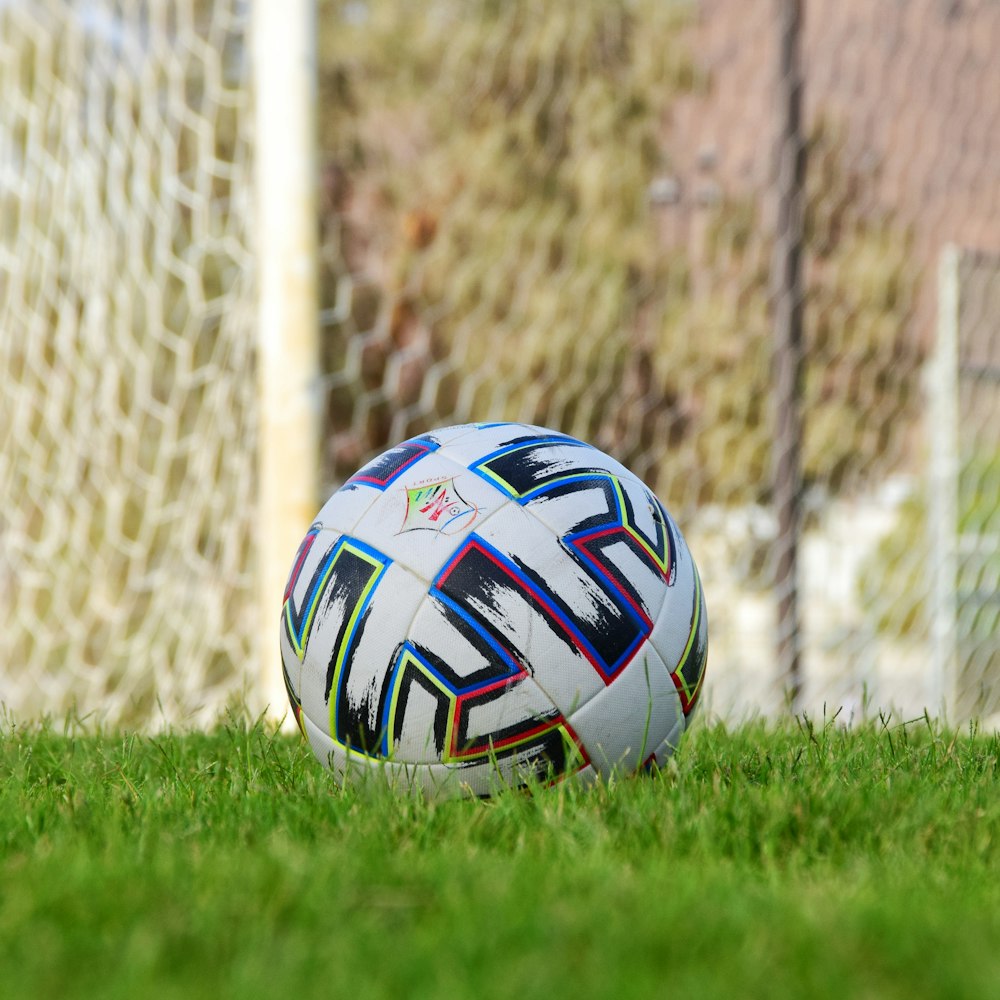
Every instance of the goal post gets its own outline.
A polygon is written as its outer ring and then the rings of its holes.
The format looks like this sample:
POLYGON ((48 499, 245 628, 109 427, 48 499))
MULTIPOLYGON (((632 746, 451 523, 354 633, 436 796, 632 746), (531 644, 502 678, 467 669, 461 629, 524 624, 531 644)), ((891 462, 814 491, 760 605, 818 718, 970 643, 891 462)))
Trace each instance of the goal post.
POLYGON ((320 402, 318 336, 316 169, 316 13, 314 0, 254 0, 252 24, 253 88, 255 97, 256 219, 255 243, 258 274, 259 492, 258 538, 260 625, 261 689, 271 714, 281 716, 287 705, 281 679, 276 628, 283 589, 293 555, 317 509, 320 402))
POLYGON ((933 556, 930 627, 934 659, 935 691, 951 724, 960 724, 974 717, 995 721, 1000 710, 1000 643, 997 626, 1000 621, 1000 521, 996 505, 1000 468, 1000 340, 997 336, 996 318, 1000 313, 1000 257, 949 245, 940 252, 938 274, 938 320, 934 346, 929 365, 930 470, 928 508, 928 547, 933 556))

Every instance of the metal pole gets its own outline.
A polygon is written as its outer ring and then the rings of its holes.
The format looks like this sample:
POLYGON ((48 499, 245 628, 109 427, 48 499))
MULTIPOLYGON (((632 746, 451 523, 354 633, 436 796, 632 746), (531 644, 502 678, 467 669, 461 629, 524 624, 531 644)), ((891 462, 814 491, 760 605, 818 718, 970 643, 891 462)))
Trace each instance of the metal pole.
POLYGON ((802 473, 801 469, 803 341, 803 295, 804 188, 806 152, 801 119, 803 81, 800 66, 802 0, 778 0, 779 51, 776 105, 780 121, 774 179, 777 206, 774 256, 772 266, 772 300, 774 331, 773 381, 775 420, 772 466, 773 500, 778 525, 774 557, 774 579, 777 601, 777 663, 794 711, 800 707, 802 691, 801 638, 798 575, 798 546, 801 529, 802 473))
POLYGON ((297 548, 318 508, 319 419, 316 170, 316 13, 314 0, 254 0, 251 26, 255 109, 256 229, 259 305, 257 368, 260 398, 258 436, 259 459, 258 564, 260 615, 260 706, 280 718, 287 710, 278 653, 278 627, 284 584, 297 548))

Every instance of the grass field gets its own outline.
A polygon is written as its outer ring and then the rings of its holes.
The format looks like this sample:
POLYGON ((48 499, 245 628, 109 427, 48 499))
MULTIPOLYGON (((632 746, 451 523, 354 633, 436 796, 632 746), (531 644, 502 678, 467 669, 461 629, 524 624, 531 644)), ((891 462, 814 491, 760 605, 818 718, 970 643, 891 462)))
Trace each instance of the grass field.
POLYGON ((584 792, 567 786, 485 802, 398 800, 379 787, 338 791, 298 740, 234 720, 209 734, 95 736, 8 726, 0 744, 0 987, 3 997, 574 997, 986 998, 1000 996, 1000 737, 951 736, 919 722, 846 729, 802 721, 783 728, 696 728, 668 770, 584 792))

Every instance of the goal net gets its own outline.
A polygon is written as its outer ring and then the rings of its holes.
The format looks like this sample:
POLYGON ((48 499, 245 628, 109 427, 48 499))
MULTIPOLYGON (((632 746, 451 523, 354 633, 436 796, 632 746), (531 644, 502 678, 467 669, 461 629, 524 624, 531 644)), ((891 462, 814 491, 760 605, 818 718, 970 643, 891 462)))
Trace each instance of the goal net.
POLYGON ((199 722, 217 716, 222 704, 241 697, 257 663, 251 523, 256 501, 253 265, 247 228, 251 219, 250 104, 245 43, 247 5, 239 0, 88 0, 3 3, 0 17, 0 457, 0 701, 17 717, 80 715, 104 724, 199 722))

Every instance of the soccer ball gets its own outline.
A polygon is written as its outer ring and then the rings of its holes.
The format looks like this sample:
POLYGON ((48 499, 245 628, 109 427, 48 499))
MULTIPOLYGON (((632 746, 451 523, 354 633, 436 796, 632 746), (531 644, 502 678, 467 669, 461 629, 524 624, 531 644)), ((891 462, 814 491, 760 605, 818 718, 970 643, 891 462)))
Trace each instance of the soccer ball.
POLYGON ((520 423, 454 425, 404 442, 367 464, 327 500, 299 548, 286 586, 280 631, 284 679, 296 719, 318 759, 343 778, 376 770, 393 782, 434 792, 487 795, 506 787, 573 776, 584 781, 663 762, 676 747, 698 700, 707 654, 707 618, 698 572, 680 532, 656 496, 622 465, 594 447, 558 432, 520 423))

